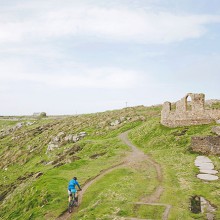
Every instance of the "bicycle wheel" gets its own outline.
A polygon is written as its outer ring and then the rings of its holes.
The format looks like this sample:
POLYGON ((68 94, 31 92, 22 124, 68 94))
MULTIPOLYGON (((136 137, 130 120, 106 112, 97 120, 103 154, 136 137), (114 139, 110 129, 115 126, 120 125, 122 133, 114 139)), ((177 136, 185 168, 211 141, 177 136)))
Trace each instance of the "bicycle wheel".
POLYGON ((71 213, 73 209, 73 201, 72 199, 69 203, 68 208, 68 212, 71 213))
POLYGON ((78 205, 78 198, 77 196, 74 200, 74 203, 73 203, 76 208, 78 205))

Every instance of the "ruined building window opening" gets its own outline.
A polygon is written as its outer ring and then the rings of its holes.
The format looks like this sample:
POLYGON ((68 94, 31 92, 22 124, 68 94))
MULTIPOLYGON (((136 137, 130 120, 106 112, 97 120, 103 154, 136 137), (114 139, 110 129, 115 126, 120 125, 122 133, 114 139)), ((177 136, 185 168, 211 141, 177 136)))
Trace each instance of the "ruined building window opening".
POLYGON ((192 109, 192 100, 191 96, 188 95, 186 98, 186 109, 187 111, 191 111, 192 109))
POLYGON ((176 111, 176 103, 171 103, 171 111, 174 112, 176 111))

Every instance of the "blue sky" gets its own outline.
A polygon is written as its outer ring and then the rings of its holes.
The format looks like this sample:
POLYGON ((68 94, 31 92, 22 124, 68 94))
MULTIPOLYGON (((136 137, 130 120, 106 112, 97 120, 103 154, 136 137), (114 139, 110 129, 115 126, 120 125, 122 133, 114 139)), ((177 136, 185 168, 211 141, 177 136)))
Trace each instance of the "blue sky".
POLYGON ((219 99, 220 65, 220 1, 196 0, 103 0, 16 0, 7 1, 0 0, 0 100, 1 104, 0 115, 25 115, 43 111, 49 114, 64 114, 89 113, 121 108, 128 106, 143 105, 147 106, 162 103, 166 101, 176 101, 183 97, 187 92, 206 93, 206 99, 219 99))

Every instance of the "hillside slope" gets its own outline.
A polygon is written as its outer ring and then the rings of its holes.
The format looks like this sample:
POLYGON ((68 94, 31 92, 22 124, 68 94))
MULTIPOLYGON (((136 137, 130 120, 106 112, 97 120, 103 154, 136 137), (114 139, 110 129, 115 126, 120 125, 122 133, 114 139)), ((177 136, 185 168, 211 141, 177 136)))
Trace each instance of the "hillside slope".
POLYGON ((1 197, 1 215, 3 219, 53 219, 58 216, 66 209, 67 203, 67 194, 66 190, 68 181, 74 176, 78 176, 79 180, 82 185, 89 179, 97 175, 100 171, 119 163, 129 150, 116 136, 122 132, 130 129, 139 125, 151 117, 159 115, 160 108, 147 108, 139 105, 139 107, 129 108, 101 113, 59 118, 50 117, 37 120, 33 118, 18 118, 19 121, 15 120, 1 120, 0 146, 1 172, 0 199, 1 197))
MULTIPOLYGON (((76 213, 68 217, 72 219, 125 219, 129 216, 135 218, 161 219, 165 210, 164 206, 156 206, 149 204, 137 204, 138 201, 146 202, 153 201, 154 192, 160 185, 163 189, 163 193, 158 193, 157 202, 161 204, 170 204, 172 208, 167 219, 205 219, 205 214, 193 214, 190 210, 190 197, 197 195, 205 197, 213 206, 220 207, 220 186, 219 181, 215 181, 206 183, 196 178, 198 170, 194 165, 194 161, 197 155, 190 150, 190 140, 193 135, 212 135, 211 130, 212 125, 205 125, 176 128, 167 128, 159 124, 161 107, 147 107, 139 106, 136 107, 102 113, 64 117, 49 117, 40 119, 28 118, 19 118, 19 121, 9 120, 0 120, 0 151, 1 167, 0 176, 1 180, 0 187, 0 216, 4 219, 56 219, 66 211, 67 205, 67 183, 73 176, 77 176, 82 187, 95 177, 100 175, 103 171, 122 163, 130 152, 130 148, 118 138, 119 134, 129 130, 129 139, 152 159, 160 165, 163 177, 162 181, 158 180, 157 171, 154 165, 148 161, 141 161, 137 166, 121 166, 106 174, 95 182, 85 191, 82 202, 76 213)), ((218 156, 210 156, 216 169, 220 171, 220 162, 218 156)), ((220 213, 218 209, 215 214, 216 219, 220 219, 220 213)))

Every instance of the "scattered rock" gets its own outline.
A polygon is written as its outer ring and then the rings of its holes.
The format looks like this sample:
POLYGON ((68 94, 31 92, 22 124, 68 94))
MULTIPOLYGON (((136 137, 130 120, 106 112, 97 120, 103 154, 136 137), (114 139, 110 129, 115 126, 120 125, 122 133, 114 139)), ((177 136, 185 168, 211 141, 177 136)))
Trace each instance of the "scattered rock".
POLYGON ((37 146, 33 146, 29 145, 28 144, 27 149, 30 153, 36 150, 37 150, 37 146))
POLYGON ((125 117, 120 117, 120 122, 124 122, 126 120, 125 117))
POLYGON ((215 121, 217 122, 215 123, 220 124, 220 119, 215 121))
POLYGON ((80 132, 79 135, 80 138, 82 138, 86 136, 88 134, 85 132, 80 132))
POLYGON ((34 177, 34 178, 38 178, 44 174, 41 172, 39 172, 35 174, 34 177))
POLYGON ((137 115, 139 116, 135 116, 131 118, 132 117, 127 117, 123 116, 119 117, 120 118, 115 120, 111 122, 110 121, 110 126, 114 127, 118 125, 123 123, 127 123, 129 121, 141 121, 139 120, 144 121, 146 120, 145 116, 141 115, 137 115))
MULTIPOLYGON (((28 125, 32 122, 25 122, 27 123, 21 122, 17 123, 15 126, 5 129, 6 130, 2 129, 0 132, 0 137, 4 137, 16 131, 17 130, 21 129, 24 125, 28 125)), ((13 140, 17 140, 19 137, 19 136, 17 137, 13 137, 12 141, 13 140)))
POLYGON ((59 132, 57 136, 58 137, 63 138, 65 135, 65 133, 63 132, 59 132))
POLYGON ((71 141, 73 136, 71 133, 70 135, 68 135, 65 137, 64 138, 65 141, 71 141))
POLYGON ((20 129, 23 125, 22 121, 21 123, 17 123, 14 128, 15 129, 20 129))
POLYGON ((26 125, 29 126, 33 125, 35 122, 26 122, 26 125))
POLYGON ((12 140, 16 140, 20 139, 20 136, 14 136, 10 139, 12 140))
POLYGON ((52 167, 56 168, 61 166, 65 164, 64 162, 60 162, 56 164, 52 167))
POLYGON ((18 180, 23 181, 32 177, 33 177, 34 173, 32 172, 30 173, 28 173, 23 176, 18 177, 17 180, 18 182, 18 180))
POLYGON ((145 121, 145 117, 143 116, 139 116, 139 118, 141 121, 145 121))
POLYGON ((56 144, 51 143, 48 145, 47 152, 49 151, 53 151, 54 149, 60 147, 56 144))
POLYGON ((50 162, 45 163, 45 165, 49 165, 53 164, 53 161, 48 161, 50 162))
POLYGON ((60 139, 59 136, 54 137, 52 139, 52 143, 57 144, 55 143, 59 143, 60 139))
POLYGON ((48 146, 46 154, 49 151, 51 151, 55 149, 56 148, 60 147, 61 145, 66 143, 67 142, 71 142, 75 143, 79 141, 79 140, 83 138, 88 134, 85 132, 81 132, 78 134, 72 135, 74 134, 69 134, 65 136, 65 133, 63 132, 59 132, 57 136, 51 138, 51 141, 48 146))
POLYGON ((110 123, 111 126, 116 126, 120 124, 120 121, 118 120, 116 120, 110 123))
POLYGON ((214 126, 214 128, 213 126, 211 131, 216 134, 219 135, 220 135, 220 126, 214 126))
POLYGON ((65 141, 74 142, 75 143, 86 136, 88 134, 85 132, 81 132, 78 134, 74 134, 76 135, 70 134, 65 137, 64 138, 65 141))
POLYGON ((79 142, 80 137, 78 135, 74 135, 73 137, 72 135, 72 140, 75 144, 78 140, 79 142))
POLYGON ((100 157, 101 156, 105 155, 106 153, 107 152, 102 152, 104 153, 95 154, 89 157, 92 159, 96 159, 100 157))

